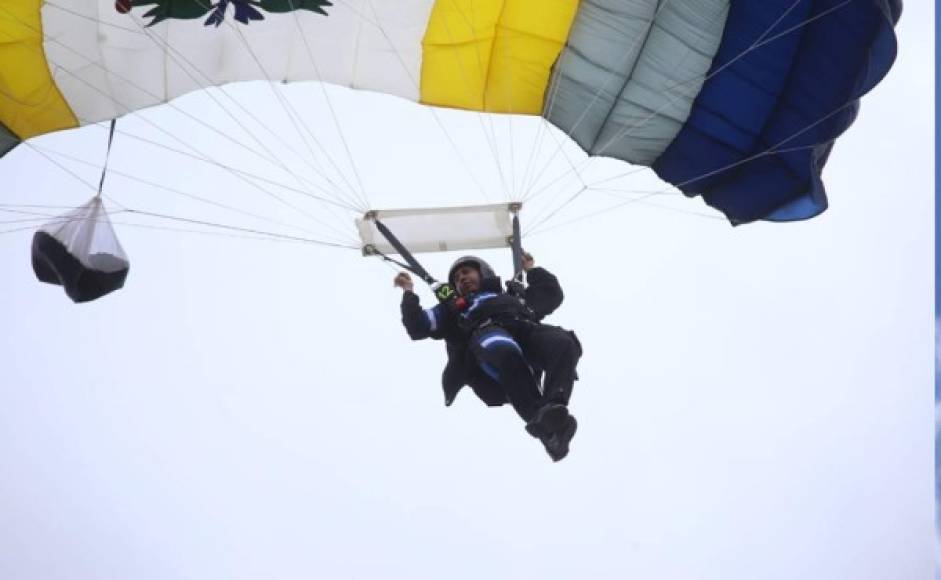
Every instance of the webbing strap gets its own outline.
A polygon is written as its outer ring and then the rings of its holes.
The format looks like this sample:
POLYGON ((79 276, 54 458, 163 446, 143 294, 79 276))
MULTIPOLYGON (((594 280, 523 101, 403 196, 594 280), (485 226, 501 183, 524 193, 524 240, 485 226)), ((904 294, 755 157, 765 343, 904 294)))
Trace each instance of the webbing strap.
POLYGON ((514 211, 512 223, 513 232, 511 241, 511 245, 513 265, 513 279, 516 280, 522 276, 523 253, 521 243, 521 229, 518 214, 514 211))
POLYGON ((112 119, 110 123, 110 128, 106 155, 104 163, 96 197, 100 197, 101 196, 106 175, 108 163, 112 146, 115 131, 116 119, 112 119))
POLYGON ((407 265, 402 263, 387 256, 373 247, 370 251, 382 257, 387 261, 395 263, 417 275, 430 285, 438 284, 438 281, 427 272, 424 268, 414 257, 411 253, 383 223, 379 219, 374 219, 377 228, 391 245, 392 245, 407 263, 407 265))

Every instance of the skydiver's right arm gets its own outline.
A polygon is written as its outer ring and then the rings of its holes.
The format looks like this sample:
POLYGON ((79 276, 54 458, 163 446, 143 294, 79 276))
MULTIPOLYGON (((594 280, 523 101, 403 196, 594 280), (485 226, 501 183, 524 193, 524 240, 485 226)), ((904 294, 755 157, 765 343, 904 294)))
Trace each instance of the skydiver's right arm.
POLYGON ((403 324, 408 334, 412 340, 419 340, 427 338, 444 339, 444 329, 448 313, 444 305, 439 304, 430 309, 422 309, 418 295, 407 289, 403 294, 401 306, 403 324))

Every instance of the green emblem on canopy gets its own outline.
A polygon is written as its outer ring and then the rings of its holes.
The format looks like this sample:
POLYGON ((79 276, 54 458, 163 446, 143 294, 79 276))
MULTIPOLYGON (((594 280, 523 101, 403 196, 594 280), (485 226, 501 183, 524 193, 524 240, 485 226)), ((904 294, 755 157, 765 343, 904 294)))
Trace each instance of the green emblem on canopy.
POLYGON ((325 6, 333 6, 329 0, 218 0, 214 1, 210 0, 116 0, 115 7, 119 13, 129 13, 133 7, 153 6, 143 17, 151 19, 147 26, 152 26, 166 19, 194 19, 206 16, 205 26, 218 26, 224 23, 230 4, 234 10, 234 19, 243 24, 248 24, 254 20, 261 20, 265 18, 263 12, 276 13, 285 13, 300 10, 309 10, 326 16, 325 6))

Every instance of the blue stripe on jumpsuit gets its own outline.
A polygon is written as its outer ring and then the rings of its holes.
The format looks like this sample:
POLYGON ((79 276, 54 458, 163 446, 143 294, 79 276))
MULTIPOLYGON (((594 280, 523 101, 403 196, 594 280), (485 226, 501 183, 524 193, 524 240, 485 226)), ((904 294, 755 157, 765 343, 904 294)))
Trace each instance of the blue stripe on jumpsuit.
POLYGON ((490 327, 475 333, 472 338, 472 350, 479 366, 488 376, 502 386, 510 402, 521 416, 528 421, 533 417, 541 401, 541 394, 530 366, 524 355, 522 348, 514 338, 504 329, 497 327, 490 327))

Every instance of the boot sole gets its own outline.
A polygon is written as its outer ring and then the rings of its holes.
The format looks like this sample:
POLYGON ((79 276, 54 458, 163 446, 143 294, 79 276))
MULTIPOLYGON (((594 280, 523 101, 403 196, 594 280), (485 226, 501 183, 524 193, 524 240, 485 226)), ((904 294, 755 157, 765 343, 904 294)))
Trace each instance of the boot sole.
POLYGON ((561 404, 550 408, 545 411, 540 419, 539 423, 543 426, 545 430, 551 433, 559 432, 565 428, 570 415, 567 408, 561 404))
POLYGON ((555 463, 566 457, 569 452, 569 445, 577 430, 577 420, 572 415, 567 415, 568 420, 564 426, 556 436, 559 438, 558 444, 552 446, 552 449, 546 448, 555 463))

